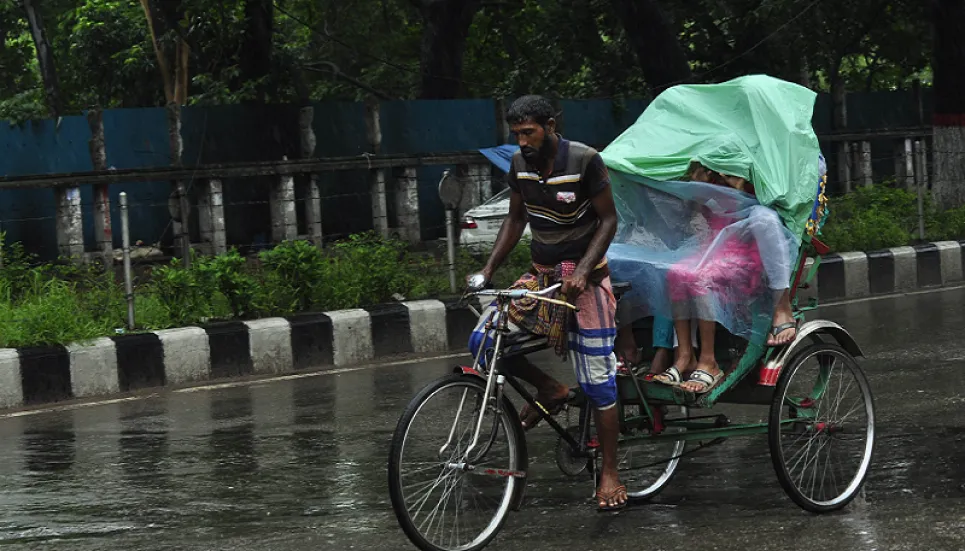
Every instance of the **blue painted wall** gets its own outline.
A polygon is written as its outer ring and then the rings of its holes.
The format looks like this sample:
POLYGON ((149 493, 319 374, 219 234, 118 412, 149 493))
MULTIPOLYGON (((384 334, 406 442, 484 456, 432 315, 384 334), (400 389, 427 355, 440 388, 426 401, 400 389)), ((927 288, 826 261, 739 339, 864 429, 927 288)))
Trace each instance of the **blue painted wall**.
MULTIPOLYGON (((276 160, 300 156, 297 105, 232 105, 211 107, 188 107, 183 110, 184 165, 276 160)), ((450 152, 489 147, 499 140, 493 99, 442 101, 394 101, 381 103, 382 152, 390 154, 450 152)), ((10 176, 92 170, 88 147, 90 132, 85 116, 64 117, 57 126, 53 121, 34 121, 15 126, 0 123, 0 175, 10 176)), ((168 166, 170 157, 166 114, 163 108, 106 110, 104 118, 108 165, 119 169, 168 166)), ((20 241, 31 251, 52 259, 56 254, 53 190, 0 190, 0 229, 7 232, 8 240, 20 241)), ((637 119, 648 103, 641 100, 562 100, 563 132, 569 138, 603 147, 637 119)), ((371 202, 365 170, 321 175, 324 232, 332 238, 371 228, 371 202)), ((247 245, 269 241, 268 194, 271 178, 224 180, 228 244, 247 245)), ((363 104, 346 102, 315 102, 316 156, 357 156, 369 151, 363 104)), ((172 238, 167 206, 170 182, 111 185, 112 215, 118 221, 118 193, 127 191, 132 205, 131 228, 132 239, 169 244, 172 238)), ((909 92, 856 93, 849 96, 849 128, 854 130, 917 125, 917 115, 909 92)), ((444 213, 436 191, 444 167, 425 167, 418 172, 423 239, 444 236, 444 213)), ((831 131, 831 98, 821 94, 815 107, 814 128, 819 134, 831 131)), ((89 185, 80 190, 85 208, 84 231, 89 248, 93 246, 92 191, 89 185)), ((876 172, 887 174, 892 165, 886 143, 876 143, 876 172)), ((299 178, 297 188, 298 210, 304 213, 305 181, 299 178)), ((932 93, 926 89, 923 96, 925 114, 931 111, 932 93)), ((120 231, 115 231, 115 246, 120 246, 120 231)), ((388 196, 390 216, 395 212, 388 196)), ((192 181, 192 193, 199 191, 192 181)))
MULTIPOLYGON (((15 126, 0 123, 0 175, 25 175, 61 172, 91 171, 92 167, 88 151, 89 127, 85 117, 81 116, 62 117, 58 126, 53 120, 33 121, 15 126)), ((0 191, 0 229, 5 232, 7 242, 21 241, 28 251, 50 258, 56 256, 56 227, 53 216, 55 209, 53 189, 17 189, 0 191)), ((90 192, 82 195, 82 201, 90 202, 90 192)))

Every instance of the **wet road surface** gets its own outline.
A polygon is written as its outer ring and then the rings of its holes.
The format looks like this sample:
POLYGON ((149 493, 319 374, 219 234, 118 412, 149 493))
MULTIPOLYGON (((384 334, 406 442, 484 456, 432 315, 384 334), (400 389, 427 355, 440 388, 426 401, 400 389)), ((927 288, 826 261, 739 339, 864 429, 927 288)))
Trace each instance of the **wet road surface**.
MULTIPOLYGON (((190 389, 137 400, 0 419, 0 549, 90 550, 99 549, 174 550, 227 550, 412 549, 396 523, 389 504, 385 463, 392 430, 405 405, 423 384, 445 373, 454 360, 393 366, 218 389, 190 389)), ((684 458, 674 481, 654 501, 615 515, 598 515, 593 508, 590 480, 566 478, 553 463, 554 434, 544 426, 530 434, 530 483, 523 511, 512 515, 490 548, 511 550, 562 549, 874 550, 965 549, 965 475, 961 466, 965 448, 965 289, 822 308, 816 315, 843 323, 865 349, 864 366, 875 393, 878 427, 876 457, 865 493, 841 513, 817 516, 803 512, 783 494, 771 466, 765 437, 735 439, 684 458)), ((764 421, 766 408, 721 408, 736 421, 764 421)), ((547 365, 569 382, 573 376, 550 356, 547 365)))

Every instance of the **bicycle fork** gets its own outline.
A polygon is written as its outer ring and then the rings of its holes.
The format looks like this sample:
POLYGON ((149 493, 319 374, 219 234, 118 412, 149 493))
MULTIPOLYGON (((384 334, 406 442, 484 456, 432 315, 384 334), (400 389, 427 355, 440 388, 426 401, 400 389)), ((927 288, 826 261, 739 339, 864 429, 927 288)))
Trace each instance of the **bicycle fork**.
MULTIPOLYGON (((491 362, 486 377, 486 383, 478 417, 475 424, 471 443, 461 455, 460 461, 450 463, 448 467, 466 470, 472 470, 472 462, 469 457, 479 444, 485 413, 488 408, 492 406, 493 414, 493 426, 485 445, 476 455, 476 460, 483 457, 491 448, 497 436, 499 418, 501 414, 500 406, 503 395, 503 390, 506 379, 504 375, 498 373, 495 367, 503 344, 503 337, 506 324, 505 315, 500 315, 494 328, 493 320, 497 313, 502 313, 502 306, 492 313, 486 323, 484 337, 477 351, 473 366, 476 370, 480 366, 482 356, 485 352, 485 343, 490 332, 495 330, 496 336, 491 362)), ((459 423, 459 418, 466 404, 468 391, 465 391, 459 405, 447 440, 439 450, 440 457, 444 455, 446 449, 451 445, 459 423)))

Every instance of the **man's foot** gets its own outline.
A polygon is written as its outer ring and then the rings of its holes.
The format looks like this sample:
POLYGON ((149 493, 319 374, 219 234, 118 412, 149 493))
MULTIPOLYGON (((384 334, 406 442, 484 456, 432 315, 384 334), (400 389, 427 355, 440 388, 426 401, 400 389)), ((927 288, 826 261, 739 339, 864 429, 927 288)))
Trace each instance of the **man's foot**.
POLYGON ((626 507, 628 499, 626 487, 620 483, 618 476, 615 474, 608 476, 606 472, 601 475, 601 481, 596 494, 598 505, 598 511, 603 512, 618 510, 626 507))
POLYGON ((639 350, 631 347, 630 348, 614 352, 618 358, 617 365, 617 371, 623 374, 628 374, 628 372, 640 363, 642 355, 639 350))
POLYGON ((703 394, 711 390, 723 378, 724 374, 714 359, 701 359, 698 363, 696 368, 690 375, 687 380, 680 385, 681 389, 688 392, 692 392, 696 394, 703 394))
MULTIPOLYGON (((570 395, 570 389, 563 385, 559 385, 556 389, 546 392, 539 390, 536 396, 536 401, 552 415, 559 414, 570 395)), ((542 419, 536 409, 530 407, 529 404, 525 404, 520 414, 521 423, 524 430, 528 430, 536 426, 542 419)))

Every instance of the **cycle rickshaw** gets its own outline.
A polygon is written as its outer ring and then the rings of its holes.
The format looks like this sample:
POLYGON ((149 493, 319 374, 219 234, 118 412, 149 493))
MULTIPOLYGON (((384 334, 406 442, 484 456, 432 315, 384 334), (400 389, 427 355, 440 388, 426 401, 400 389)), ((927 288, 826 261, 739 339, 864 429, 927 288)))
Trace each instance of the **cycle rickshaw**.
MULTIPOLYGON (((618 456, 620 475, 631 501, 647 500, 669 484, 684 456, 732 437, 767 434, 772 462, 781 486, 792 501, 809 512, 820 513, 842 509, 859 494, 870 469, 875 441, 875 419, 872 391, 857 358, 863 353, 844 327, 827 320, 804 321, 805 313, 816 308, 816 300, 800 301, 797 290, 808 287, 827 248, 816 237, 826 216, 825 178, 793 183, 799 197, 809 197, 790 289, 795 316, 799 323, 794 341, 781 347, 766 347, 761 339, 722 338, 715 347, 721 366, 731 365, 723 380, 707 394, 699 395, 649 381, 633 368, 617 375, 620 432, 618 456), (766 423, 732 424, 724 414, 699 414, 720 403, 770 406, 766 423)), ((546 349, 546 340, 538 337, 505 338, 508 305, 514 300, 529 299, 567 304, 555 297, 558 285, 536 292, 515 289, 471 291, 466 296, 494 301, 502 315, 487 327, 495 336, 492 347, 478 350, 473 366, 457 367, 453 373, 429 384, 412 399, 399 421, 392 441, 387 470, 392 504, 403 531, 422 550, 478 550, 488 544, 501 528, 509 512, 521 508, 528 470, 527 447, 517 411, 505 393, 507 383, 559 434, 556 463, 569 476, 598 472, 598 446, 593 431, 591 410, 576 388, 567 411, 578 411, 578 424, 565 427, 543 409, 511 373, 500 371, 499 359, 546 349)), ((792 85, 757 76, 737 93, 752 96, 762 87, 792 85)), ((813 138, 807 93, 794 90, 805 97, 807 130, 813 138)), ((614 283, 615 296, 630 293, 631 285, 614 283)), ((782 109, 794 109, 795 105, 777 105, 782 109)), ((800 211, 801 199, 792 205, 800 211)))

